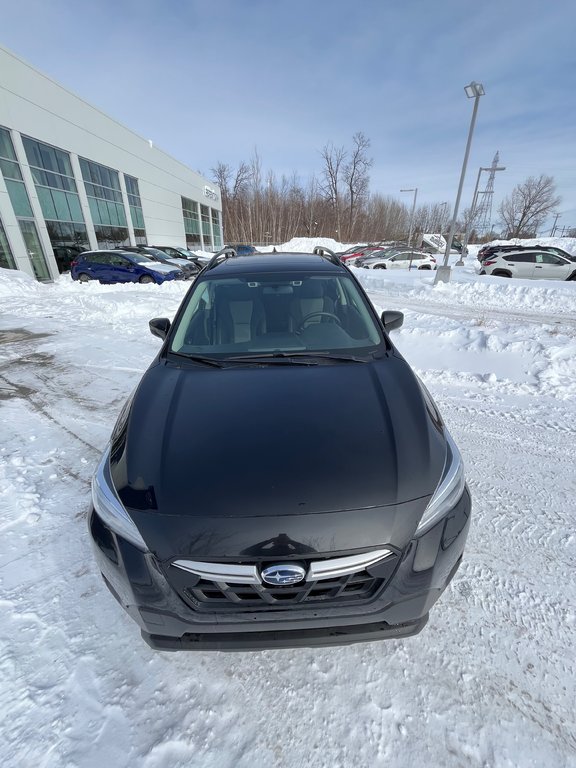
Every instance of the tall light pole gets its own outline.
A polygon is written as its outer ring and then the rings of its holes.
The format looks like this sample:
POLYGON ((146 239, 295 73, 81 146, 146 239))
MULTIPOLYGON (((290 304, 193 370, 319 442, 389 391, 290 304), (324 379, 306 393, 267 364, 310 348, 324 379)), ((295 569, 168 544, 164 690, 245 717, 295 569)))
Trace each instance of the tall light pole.
POLYGON ((460 202, 466 171, 473 133, 475 125, 480 97, 485 94, 484 88, 482 84, 473 81, 468 85, 464 89, 468 98, 474 98, 474 105, 462 167, 457 196, 454 208, 453 216, 450 230, 446 245, 443 265, 437 269, 434 284, 450 281, 450 268, 448 265, 449 256, 455 231, 460 202))
POLYGON ((466 227, 460 258, 456 264, 458 266, 463 266, 463 259, 466 254, 469 237, 473 226, 476 215, 476 211, 478 199, 478 191, 481 173, 487 171, 503 171, 507 169, 504 167, 494 167, 480 167, 477 177, 473 197, 472 203, 466 227))
POLYGON ((414 193, 412 209, 411 210, 409 230, 408 245, 409 247, 411 244, 413 229, 414 218, 418 188, 411 188, 409 189, 401 189, 400 192, 412 192, 414 193))

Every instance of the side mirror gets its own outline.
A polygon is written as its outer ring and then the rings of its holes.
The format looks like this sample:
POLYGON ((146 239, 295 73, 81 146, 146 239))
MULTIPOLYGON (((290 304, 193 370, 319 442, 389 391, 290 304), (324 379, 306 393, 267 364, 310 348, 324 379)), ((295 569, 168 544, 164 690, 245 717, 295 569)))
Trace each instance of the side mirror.
POLYGON ((382 312, 381 319, 385 329, 389 333, 393 330, 399 328, 403 325, 404 318, 404 314, 401 312, 393 310, 390 310, 382 312))
POLYGON ((158 337, 165 340, 171 325, 169 318, 154 318, 149 321, 149 325, 150 331, 153 335, 158 337))

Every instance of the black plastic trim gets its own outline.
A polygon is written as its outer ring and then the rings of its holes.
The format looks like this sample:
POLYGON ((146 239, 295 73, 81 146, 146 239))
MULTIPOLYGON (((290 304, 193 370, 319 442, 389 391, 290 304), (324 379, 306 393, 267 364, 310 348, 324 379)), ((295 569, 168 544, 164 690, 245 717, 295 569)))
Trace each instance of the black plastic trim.
POLYGON ((362 642, 378 641, 386 639, 398 639, 416 635, 423 629, 429 619, 427 614, 414 622, 397 625, 391 625, 385 622, 351 626, 275 631, 261 631, 230 633, 187 633, 180 638, 149 634, 142 631, 142 637, 150 647, 156 650, 175 651, 188 650, 211 651, 255 651, 259 650, 338 646, 362 642))

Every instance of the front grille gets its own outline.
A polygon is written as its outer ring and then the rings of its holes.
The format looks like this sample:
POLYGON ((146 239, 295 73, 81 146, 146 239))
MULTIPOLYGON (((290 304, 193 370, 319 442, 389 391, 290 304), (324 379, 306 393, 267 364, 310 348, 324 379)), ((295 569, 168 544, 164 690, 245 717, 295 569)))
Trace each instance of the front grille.
POLYGON ((172 580, 182 598, 197 611, 207 613, 235 613, 293 609, 360 605, 372 600, 390 579, 399 561, 399 557, 395 554, 386 559, 385 566, 378 569, 378 576, 373 576, 366 570, 334 578, 303 582, 288 586, 273 586, 266 584, 232 584, 221 581, 213 581, 180 572, 177 579, 178 585, 172 580))

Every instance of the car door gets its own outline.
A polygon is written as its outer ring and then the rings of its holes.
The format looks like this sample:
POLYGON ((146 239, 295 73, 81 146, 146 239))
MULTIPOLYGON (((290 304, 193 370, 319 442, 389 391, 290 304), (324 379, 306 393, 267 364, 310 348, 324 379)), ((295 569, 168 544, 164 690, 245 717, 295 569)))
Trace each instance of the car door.
POLYGON ((99 252, 95 252, 88 255, 83 263, 83 268, 78 270, 87 273, 92 278, 100 281, 101 282, 108 282, 108 275, 110 271, 110 257, 108 253, 99 252))
POLYGON ((110 255, 111 275, 111 280, 115 282, 135 282, 138 278, 137 269, 134 263, 124 256, 115 254, 110 255))
POLYGON ((541 278, 562 280, 566 280, 573 270, 573 266, 563 258, 555 254, 544 252, 538 252, 536 256, 535 272, 534 277, 541 278))
POLYGON ((406 254, 408 261, 408 265, 407 265, 409 269, 417 269, 422 266, 424 257, 422 253, 418 251, 411 251, 406 254))
POLYGON ((513 276, 518 278, 529 279, 535 277, 534 272, 536 257, 535 252, 525 252, 507 253, 503 253, 502 266, 504 267, 508 266, 513 276))
POLYGON ((409 265, 408 254, 404 253, 398 253, 388 260, 388 264, 389 268, 396 269, 408 268, 409 265))

